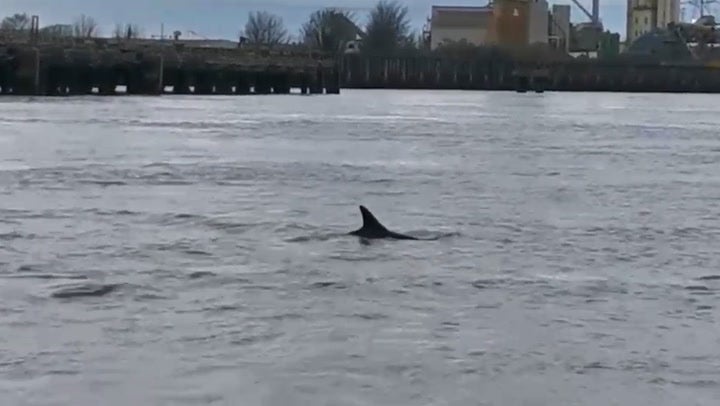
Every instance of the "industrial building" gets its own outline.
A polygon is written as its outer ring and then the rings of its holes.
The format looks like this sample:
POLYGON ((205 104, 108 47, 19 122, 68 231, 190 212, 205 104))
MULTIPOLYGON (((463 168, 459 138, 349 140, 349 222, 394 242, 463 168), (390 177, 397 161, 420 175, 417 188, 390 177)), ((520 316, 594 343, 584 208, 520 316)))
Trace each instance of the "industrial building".
POLYGON ((554 4, 552 8, 551 20, 549 29, 550 33, 550 41, 556 48, 561 49, 567 52, 569 51, 571 26, 570 28, 571 10, 571 5, 564 5, 554 4))
MULTIPOLYGON (((554 4, 550 10, 547 0, 491 0, 488 5, 480 7, 465 7, 433 6, 428 30, 430 46, 432 50, 452 42, 465 42, 475 45, 498 45, 506 47, 521 47, 536 44, 545 44, 573 56, 598 57, 602 55, 613 55, 619 53, 619 35, 604 31, 599 16, 599 0, 592 1, 592 13, 573 0, 590 20, 589 22, 571 24, 571 8, 569 4, 554 4)), ((659 21, 664 21, 676 15, 669 6, 662 6, 650 21, 655 24, 659 21)), ((636 1, 675 1, 679 0, 631 0, 636 1)))
POLYGON ((527 45, 537 43, 548 43, 549 34, 548 29, 549 21, 547 0, 495 0, 489 5, 478 7, 450 6, 433 6, 430 21, 430 37, 431 49, 435 49, 443 43, 464 41, 476 45, 490 44, 509 45, 527 45))
POLYGON ((487 6, 478 7, 462 6, 432 6, 430 25, 430 39, 431 49, 436 49, 440 44, 452 42, 466 41, 474 45, 481 45, 487 43, 488 30, 489 22, 492 18, 493 12, 492 8, 487 6))
POLYGON ((627 0, 626 40, 629 45, 639 37, 652 31, 657 28, 664 29, 671 23, 680 23, 680 0, 627 0))

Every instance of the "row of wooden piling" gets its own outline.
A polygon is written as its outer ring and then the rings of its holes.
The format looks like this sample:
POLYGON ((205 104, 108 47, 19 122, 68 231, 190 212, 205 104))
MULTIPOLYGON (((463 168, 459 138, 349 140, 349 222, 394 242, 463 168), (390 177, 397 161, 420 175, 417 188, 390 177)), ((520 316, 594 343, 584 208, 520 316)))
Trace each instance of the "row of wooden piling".
POLYGON ((487 58, 471 60, 457 60, 434 57, 376 57, 356 55, 348 55, 342 59, 342 87, 348 88, 436 89, 543 91, 597 91, 620 92, 659 92, 720 93, 720 68, 695 64, 678 65, 616 60, 574 60, 546 63, 523 63, 506 59, 487 58))
POLYGON ((144 50, 51 48, 16 46, 0 50, 0 94, 19 95, 81 95, 88 94, 115 95, 123 86, 126 94, 143 95, 157 95, 166 93, 210 95, 289 94, 295 89, 302 94, 338 94, 342 88, 440 89, 541 91, 698 92, 720 93, 720 68, 698 64, 678 65, 616 60, 573 60, 531 63, 485 55, 474 59, 457 59, 432 56, 393 57, 352 54, 336 59, 321 60, 300 56, 253 59, 231 50, 222 55, 182 52, 169 48, 144 50))
POLYGON ((281 62, 236 60, 214 61, 192 56, 154 52, 131 52, 84 50, 72 54, 66 50, 52 52, 34 47, 17 47, 3 57, 0 53, 0 94, 11 95, 39 95, 52 96, 93 94, 110 95, 121 93, 136 95, 157 95, 166 93, 208 95, 289 94, 295 89, 302 94, 338 94, 340 90, 340 75, 336 66, 322 61, 287 59, 281 62))

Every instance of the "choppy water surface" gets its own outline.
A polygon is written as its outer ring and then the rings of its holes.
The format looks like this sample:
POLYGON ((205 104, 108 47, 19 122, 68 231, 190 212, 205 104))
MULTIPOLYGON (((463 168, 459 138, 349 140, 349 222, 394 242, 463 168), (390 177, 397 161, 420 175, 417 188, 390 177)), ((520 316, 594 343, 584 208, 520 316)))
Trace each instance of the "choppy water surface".
POLYGON ((720 338, 717 322, 720 287, 720 109, 714 96, 346 91, 341 96, 138 98, 0 99, 0 395, 3 405, 177 405, 182 404, 319 405, 717 405, 720 400, 720 338), (366 244, 342 234, 360 226, 359 204, 366 204, 391 230, 439 237, 438 241, 382 241, 366 244))

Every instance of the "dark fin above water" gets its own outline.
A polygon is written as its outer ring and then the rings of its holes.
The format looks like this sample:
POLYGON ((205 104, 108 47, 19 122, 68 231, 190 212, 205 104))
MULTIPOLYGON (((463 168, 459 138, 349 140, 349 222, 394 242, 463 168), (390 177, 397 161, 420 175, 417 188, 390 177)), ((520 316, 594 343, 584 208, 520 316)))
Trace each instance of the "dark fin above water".
POLYGON ((359 229, 350 233, 351 235, 355 235, 366 238, 386 238, 403 239, 416 240, 416 238, 404 235, 390 231, 382 224, 377 219, 365 206, 361 205, 359 207, 363 221, 362 227, 359 229))
POLYGON ((387 232, 387 228, 379 222, 375 216, 364 206, 360 204, 359 208, 362 216, 363 222, 362 228, 360 230, 379 232, 387 232))

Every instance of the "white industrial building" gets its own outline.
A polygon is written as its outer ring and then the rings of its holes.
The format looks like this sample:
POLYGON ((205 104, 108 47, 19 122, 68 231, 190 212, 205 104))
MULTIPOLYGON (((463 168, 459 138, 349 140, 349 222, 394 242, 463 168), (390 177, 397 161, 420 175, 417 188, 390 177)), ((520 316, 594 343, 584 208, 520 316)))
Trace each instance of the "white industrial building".
POLYGON ((559 48, 567 52, 569 51, 570 35, 571 6, 566 4, 554 4, 552 7, 552 22, 550 26, 550 35, 553 41, 557 42, 559 48))
POLYGON ((532 0, 529 5, 528 27, 529 34, 528 43, 531 44, 539 43, 546 44, 548 43, 548 26, 549 20, 548 13, 549 9, 547 0, 532 0))
POLYGON ((657 28, 665 29, 669 23, 676 23, 680 22, 680 0, 627 0, 627 14, 626 33, 627 43, 631 43, 639 37, 657 28))
POLYGON ((453 6, 432 6, 432 10, 430 23, 431 45, 431 49, 435 49, 441 44, 445 42, 455 42, 464 40, 471 44, 478 45, 486 43, 488 36, 488 28, 493 10, 489 7, 453 6))

